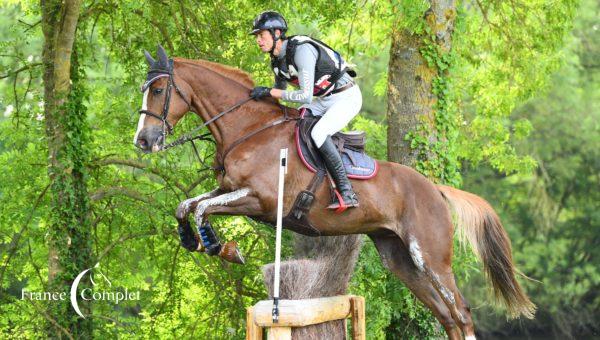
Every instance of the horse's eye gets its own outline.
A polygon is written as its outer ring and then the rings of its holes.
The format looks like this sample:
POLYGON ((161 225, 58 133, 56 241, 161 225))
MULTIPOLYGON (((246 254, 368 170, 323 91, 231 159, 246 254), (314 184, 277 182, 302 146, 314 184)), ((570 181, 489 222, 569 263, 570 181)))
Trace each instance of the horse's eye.
POLYGON ((153 89, 153 94, 156 95, 160 95, 163 91, 163 89, 161 88, 157 88, 153 89))

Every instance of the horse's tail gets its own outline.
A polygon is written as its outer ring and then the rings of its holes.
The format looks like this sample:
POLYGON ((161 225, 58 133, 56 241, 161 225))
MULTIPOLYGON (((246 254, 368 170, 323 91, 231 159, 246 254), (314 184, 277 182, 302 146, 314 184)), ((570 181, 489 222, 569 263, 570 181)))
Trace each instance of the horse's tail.
POLYGON ((511 317, 518 317, 520 314, 530 319, 534 316, 536 307, 528 298, 515 278, 516 269, 513 263, 510 240, 502 225, 498 216, 489 203, 479 196, 447 186, 437 185, 439 189, 457 216, 460 239, 464 243, 466 238, 484 265, 485 271, 492 284, 496 297, 501 297, 504 302, 511 317))

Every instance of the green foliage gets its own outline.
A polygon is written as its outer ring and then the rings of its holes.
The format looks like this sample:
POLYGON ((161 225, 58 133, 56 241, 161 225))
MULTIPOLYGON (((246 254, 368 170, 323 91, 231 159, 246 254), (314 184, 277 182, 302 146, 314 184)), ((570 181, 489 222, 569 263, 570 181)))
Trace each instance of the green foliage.
POLYGON ((466 159, 476 164, 486 162, 503 173, 530 172, 535 164, 532 158, 525 154, 518 155, 513 145, 515 140, 523 137, 522 130, 514 126, 509 116, 516 106, 530 98, 544 88, 550 74, 558 68, 561 55, 559 51, 564 42, 565 36, 571 28, 574 15, 578 2, 569 0, 553 2, 551 6, 545 1, 508 2, 491 0, 478 2, 476 6, 465 6, 461 8, 460 16, 469 20, 461 20, 454 35, 455 52, 464 62, 459 64, 454 76, 456 96, 460 101, 465 123, 458 140, 459 157, 466 159))
POLYGON ((384 268, 380 260, 376 249, 371 241, 367 240, 363 246, 359 258, 349 289, 352 294, 360 295, 365 297, 366 304, 367 326, 368 339, 385 339, 386 332, 385 331, 391 320, 394 306, 388 298, 387 284, 392 274, 384 268))
POLYGON ((406 30, 418 35, 422 34, 427 29, 423 19, 425 12, 429 9, 431 5, 429 1, 421 0, 396 0, 392 2, 392 8, 394 12, 393 28, 399 30, 406 30))
POLYGON ((386 151, 387 131, 383 123, 374 121, 360 115, 355 117, 351 123, 353 131, 354 130, 364 131, 367 135, 367 139, 366 150, 368 154, 378 159, 386 159, 386 151))
MULTIPOLYGON (((513 241, 515 260, 525 274, 536 281, 523 280, 533 302, 539 306, 535 321, 508 323, 490 313, 489 306, 477 312, 481 330, 492 331, 500 326, 513 332, 521 327, 557 338, 583 338, 598 331, 599 323, 597 309, 600 299, 597 293, 600 285, 598 228, 600 221, 598 201, 600 136, 598 122, 600 118, 600 72, 590 61, 600 48, 600 39, 594 26, 600 7, 596 1, 584 1, 580 9, 573 33, 562 52, 566 62, 551 78, 546 94, 528 101, 515 109, 514 123, 531 122, 524 128, 532 131, 530 137, 516 144, 516 151, 533 157, 539 165, 533 174, 516 174, 506 177, 499 177, 488 168, 466 169, 465 186, 471 191, 483 193, 498 210, 513 241)), ((469 283, 471 295, 484 294, 476 289, 478 280, 469 283)))
MULTIPOLYGON (((86 165, 89 161, 88 145, 90 141, 90 131, 86 117, 86 107, 84 103, 86 93, 84 84, 85 74, 78 61, 80 51, 75 47, 71 63, 71 90, 65 103, 53 115, 51 126, 46 127, 47 131, 54 129, 60 132, 47 136, 48 143, 54 145, 48 168, 48 174, 51 180, 50 192, 53 197, 47 219, 49 226, 47 233, 48 246, 57 252, 50 255, 57 257, 60 268, 59 274, 48 284, 48 290, 67 293, 69 287, 64 284, 70 282, 82 269, 91 267, 92 261, 90 252, 91 248, 89 210, 89 199, 87 193, 87 175, 86 165)), ((49 315, 59 315, 68 321, 54 320, 61 325, 80 324, 77 329, 72 330, 73 336, 78 337, 91 333, 92 325, 91 320, 76 320, 77 316, 71 312, 68 305, 51 305, 56 310, 49 315)), ((49 327, 54 327, 52 322, 49 327)))
MULTIPOLYGON (((514 146, 515 141, 523 140, 531 132, 531 124, 524 118, 511 123, 509 115, 517 104, 522 102, 534 95, 536 90, 544 85, 551 71, 557 68, 560 55, 559 50, 571 25, 577 3, 572 1, 564 1, 551 8, 544 1, 523 3, 487 1, 477 2, 477 6, 459 6, 452 39, 452 51, 444 51, 422 16, 410 15, 424 12, 416 1, 407 6, 402 2, 405 15, 397 26, 401 29, 423 38, 420 52, 429 68, 436 72, 432 82, 432 91, 436 99, 433 109, 433 119, 425 116, 417 129, 404 137, 417 152, 416 169, 433 180, 457 186, 461 183, 459 159, 463 159, 476 164, 485 161, 501 172, 509 173, 518 172, 525 173, 531 171, 535 163, 529 155, 518 155, 514 146)), ((460 251, 454 260, 456 273, 460 277, 468 276, 474 262, 474 256, 460 251)))

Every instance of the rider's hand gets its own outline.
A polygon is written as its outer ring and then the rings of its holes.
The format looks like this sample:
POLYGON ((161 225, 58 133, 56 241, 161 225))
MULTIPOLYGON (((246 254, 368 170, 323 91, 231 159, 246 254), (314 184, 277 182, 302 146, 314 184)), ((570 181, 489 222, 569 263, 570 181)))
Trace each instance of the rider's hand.
POLYGON ((262 86, 258 86, 253 89, 250 94, 250 97, 256 100, 258 100, 262 98, 271 97, 271 88, 262 86))

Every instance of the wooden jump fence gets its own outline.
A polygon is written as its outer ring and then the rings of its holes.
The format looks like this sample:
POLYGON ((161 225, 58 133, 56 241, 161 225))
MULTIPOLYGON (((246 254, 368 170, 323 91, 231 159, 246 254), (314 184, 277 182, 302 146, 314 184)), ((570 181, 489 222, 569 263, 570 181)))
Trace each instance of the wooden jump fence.
POLYGON ((247 307, 247 327, 246 340, 262 340, 265 329, 267 330, 267 340, 291 340, 292 327, 301 327, 330 321, 351 319, 351 326, 352 340, 366 340, 365 325, 365 302, 363 297, 350 295, 337 296, 311 299, 293 300, 279 300, 279 317, 277 323, 273 323, 273 300, 264 300, 259 302, 252 307, 247 307))

